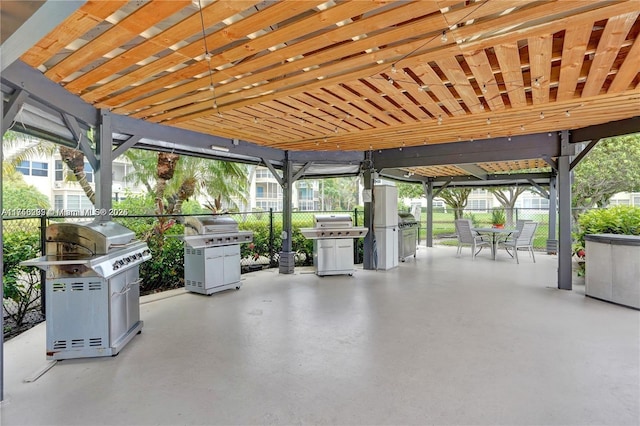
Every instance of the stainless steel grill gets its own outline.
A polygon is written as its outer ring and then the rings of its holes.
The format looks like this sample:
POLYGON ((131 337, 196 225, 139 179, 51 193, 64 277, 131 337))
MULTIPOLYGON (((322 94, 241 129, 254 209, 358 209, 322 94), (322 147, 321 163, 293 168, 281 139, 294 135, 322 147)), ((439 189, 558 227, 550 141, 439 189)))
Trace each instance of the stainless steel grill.
POLYGON ((314 220, 315 228, 301 228, 301 232, 306 238, 314 240, 314 264, 318 276, 346 274, 352 275, 354 271, 354 263, 353 242, 354 238, 365 237, 369 229, 365 227, 354 227, 351 216, 346 214, 338 214, 334 215, 315 215, 314 220))
POLYGON ((185 242, 184 256, 185 260, 185 289, 192 292, 209 295, 216 292, 234 288, 239 289, 241 285, 240 244, 252 242, 254 233, 250 231, 240 231, 237 222, 229 216, 192 216, 185 219, 185 234, 182 238, 185 242))
POLYGON ((146 243, 134 239, 134 233, 122 225, 109 221, 95 221, 76 223, 54 223, 46 228, 46 256, 22 262, 26 266, 36 266, 46 271, 45 289, 47 341, 46 346, 47 358, 53 360, 116 355, 143 327, 139 312, 139 265, 152 257, 146 243))
POLYGON ((398 227, 399 231, 398 246, 398 256, 400 261, 404 262, 407 257, 412 256, 416 257, 417 241, 419 226, 419 224, 412 214, 404 212, 398 212, 398 227))

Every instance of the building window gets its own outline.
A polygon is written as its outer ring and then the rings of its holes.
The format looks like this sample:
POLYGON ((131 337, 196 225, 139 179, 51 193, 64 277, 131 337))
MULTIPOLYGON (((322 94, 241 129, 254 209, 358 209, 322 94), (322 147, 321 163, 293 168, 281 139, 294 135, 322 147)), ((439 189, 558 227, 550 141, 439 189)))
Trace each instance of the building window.
POLYGON ((62 211, 64 208, 64 196, 62 195, 55 195, 54 198, 54 206, 55 210, 60 211, 62 211))
POLYGON ((34 176, 41 176, 45 177, 48 176, 48 163, 43 162, 39 162, 33 161, 31 164, 31 174, 34 176))
POLYGON ((481 199, 470 199, 469 201, 468 199, 468 204, 467 208, 471 210, 486 210, 487 208, 487 200, 481 199))
POLYGON ((300 200, 298 204, 298 207, 300 211, 312 211, 315 209, 315 205, 314 201, 310 200, 300 200))
POLYGON ((63 181, 64 179, 64 165, 62 161, 60 160, 56 160, 55 163, 55 181, 63 181))
POLYGON ((30 162, 28 161, 21 161, 17 168, 16 169, 16 170, 24 175, 29 175, 30 173, 30 162))
POLYGON ((313 200, 314 194, 314 193, 313 189, 309 188, 299 188, 298 195, 299 200, 313 200))
POLYGON ((69 210, 92 210, 94 206, 91 202, 86 196, 85 194, 67 194, 67 204, 66 208, 69 210))
POLYGON ((273 176, 269 169, 263 168, 259 168, 257 169, 256 170, 256 178, 273 178, 273 176))
POLYGON ((48 175, 48 163, 35 161, 22 161, 16 169, 16 170, 24 175, 47 177, 48 175))
POLYGON ((112 167, 112 180, 115 182, 121 182, 125 181, 126 171, 125 165, 123 164, 113 164, 112 167))
POLYGON ((84 170, 87 182, 92 183, 93 181, 93 169, 89 163, 85 161, 84 166, 84 170))
POLYGON ((633 205, 636 206, 640 206, 640 195, 634 195, 633 198, 633 205))
POLYGON ((281 194, 281 189, 278 183, 262 183, 257 185, 256 186, 256 198, 278 198, 281 194))

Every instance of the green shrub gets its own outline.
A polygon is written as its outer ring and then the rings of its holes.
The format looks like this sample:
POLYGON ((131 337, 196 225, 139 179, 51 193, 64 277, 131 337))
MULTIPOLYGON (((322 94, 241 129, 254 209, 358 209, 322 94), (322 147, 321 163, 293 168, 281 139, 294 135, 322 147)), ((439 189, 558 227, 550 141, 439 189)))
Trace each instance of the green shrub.
POLYGON ((7 309, 3 300, 3 308, 7 314, 14 322, 17 327, 21 326, 27 313, 35 307, 39 306, 41 300, 37 296, 40 290, 40 270, 35 267, 20 267, 20 262, 39 256, 40 252, 40 245, 39 234, 36 229, 35 232, 19 231, 5 232, 3 236, 3 284, 4 298, 13 301, 11 309, 7 309))
POLYGON ((604 209, 596 209, 588 211, 580 215, 578 219, 578 230, 575 236, 576 243, 584 247, 584 236, 587 234, 599 234, 606 233, 628 235, 640 235, 640 207, 626 206, 615 206, 604 209))
MULTIPOLYGON (((151 233, 146 240, 152 255, 151 259, 141 264, 140 268, 141 286, 141 294, 145 294, 177 288, 184 286, 184 244, 181 239, 172 237, 166 234, 151 233)), ((171 234, 182 234, 184 228, 180 225, 174 225, 171 234)))
POLYGON ((640 235, 640 208, 632 206, 615 206, 604 209, 598 209, 590 210, 582 214, 578 218, 577 229, 574 235, 573 253, 581 257, 585 257, 585 235, 590 234, 601 234, 606 233, 628 235, 640 235))

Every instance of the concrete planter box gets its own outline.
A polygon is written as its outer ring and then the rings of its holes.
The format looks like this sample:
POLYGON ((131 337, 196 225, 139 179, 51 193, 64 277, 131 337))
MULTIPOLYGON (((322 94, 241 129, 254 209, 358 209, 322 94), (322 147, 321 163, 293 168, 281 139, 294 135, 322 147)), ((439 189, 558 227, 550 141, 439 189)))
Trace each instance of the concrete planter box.
POLYGON ((640 236, 608 234, 585 235, 587 258, 586 262, 585 291, 587 296, 634 308, 640 310, 640 236))

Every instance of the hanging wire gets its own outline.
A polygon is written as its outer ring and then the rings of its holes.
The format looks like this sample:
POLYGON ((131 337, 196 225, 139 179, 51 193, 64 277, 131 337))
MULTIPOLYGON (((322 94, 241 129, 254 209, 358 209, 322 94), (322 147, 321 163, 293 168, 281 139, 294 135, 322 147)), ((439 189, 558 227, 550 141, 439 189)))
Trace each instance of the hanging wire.
MULTIPOLYGON (((202 37, 205 51, 205 55, 204 57, 207 63, 210 83, 210 87, 208 88, 212 91, 213 101, 213 106, 216 111, 218 108, 215 90, 213 79, 213 72, 211 66, 211 55, 208 48, 206 37, 205 26, 202 8, 201 0, 198 0, 199 11, 200 21, 201 21, 202 37)), ((218 116, 220 113, 218 110, 218 116)))

